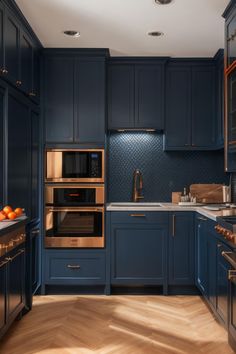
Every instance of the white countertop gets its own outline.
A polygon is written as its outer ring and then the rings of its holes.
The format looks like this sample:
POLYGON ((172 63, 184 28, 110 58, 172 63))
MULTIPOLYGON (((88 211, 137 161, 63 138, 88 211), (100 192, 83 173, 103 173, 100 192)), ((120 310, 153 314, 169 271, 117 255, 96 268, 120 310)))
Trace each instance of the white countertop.
POLYGON ((236 209, 229 209, 229 208, 217 211, 208 210, 201 206, 181 206, 177 204, 171 203, 161 203, 163 202, 157 203, 122 203, 114 202, 106 204, 106 211, 141 211, 139 210, 147 211, 160 211, 158 212, 167 211, 194 211, 212 220, 216 221, 216 218, 220 216, 236 215, 236 209))

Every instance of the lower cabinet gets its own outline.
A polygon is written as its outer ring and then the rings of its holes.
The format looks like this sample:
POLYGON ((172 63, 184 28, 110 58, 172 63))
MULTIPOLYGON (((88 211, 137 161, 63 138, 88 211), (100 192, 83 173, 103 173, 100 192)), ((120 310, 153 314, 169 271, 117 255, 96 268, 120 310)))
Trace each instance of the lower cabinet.
POLYGON ((169 248, 168 252, 169 258, 169 266, 168 285, 194 285, 194 266, 195 268, 194 259, 195 250, 194 245, 194 214, 191 212, 175 212, 169 214, 169 248))
POLYGON ((196 285, 199 289, 203 295, 207 296, 208 294, 208 271, 207 258, 208 260, 207 251, 207 241, 206 234, 207 222, 207 218, 201 216, 197 216, 196 242, 195 246, 196 248, 196 268, 195 277, 196 285))
POLYGON ((229 315, 228 330, 228 334, 229 342, 234 350, 236 351, 236 282, 235 278, 229 281, 229 315))
POLYGON ((105 284, 105 250, 77 250, 45 250, 45 270, 44 274, 45 278, 44 281, 45 285, 101 285, 105 284))
POLYGON ((163 212, 159 213, 153 212, 128 212, 111 212, 111 219, 110 238, 111 246, 111 284, 130 285, 164 285, 167 275, 167 248, 168 226, 168 213, 163 212))
POLYGON ((4 257, 0 261, 0 338, 3 336, 11 324, 23 309, 25 305, 25 251, 24 244, 10 252, 4 257))

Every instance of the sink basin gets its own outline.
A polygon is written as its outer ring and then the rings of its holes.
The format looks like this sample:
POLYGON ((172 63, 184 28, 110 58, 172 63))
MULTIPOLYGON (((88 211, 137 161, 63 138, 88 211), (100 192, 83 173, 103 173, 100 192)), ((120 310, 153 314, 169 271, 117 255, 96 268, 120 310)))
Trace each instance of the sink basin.
POLYGON ((161 207, 163 206, 159 203, 155 202, 113 202, 115 203, 110 203, 110 206, 113 207, 145 207, 161 207))

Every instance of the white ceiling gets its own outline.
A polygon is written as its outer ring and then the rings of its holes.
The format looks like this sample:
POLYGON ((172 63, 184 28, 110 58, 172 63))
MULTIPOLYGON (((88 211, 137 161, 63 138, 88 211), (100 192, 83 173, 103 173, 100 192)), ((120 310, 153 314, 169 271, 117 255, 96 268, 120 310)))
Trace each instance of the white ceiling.
POLYGON ((184 57, 212 57, 218 49, 224 47, 224 21, 221 16, 230 0, 176 0, 171 4, 163 6, 156 5, 154 0, 30 0, 15 0, 42 43, 44 47, 109 48, 112 56, 161 56, 184 57), (81 35, 78 39, 65 36, 62 32, 67 29, 74 29, 80 31, 81 35), (147 36, 147 31, 158 30, 164 32, 164 36, 156 38, 147 36))

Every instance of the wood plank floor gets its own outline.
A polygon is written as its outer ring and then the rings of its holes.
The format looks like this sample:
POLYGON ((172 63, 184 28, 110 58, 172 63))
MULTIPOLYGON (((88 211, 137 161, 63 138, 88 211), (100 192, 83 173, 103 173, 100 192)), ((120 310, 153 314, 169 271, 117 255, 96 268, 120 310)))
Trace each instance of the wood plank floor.
POLYGON ((234 353, 227 344, 227 333, 214 318, 200 297, 196 296, 106 296, 93 296, 43 296, 35 297, 33 310, 13 325, 8 334, 0 344, 0 354, 90 354, 94 353, 105 354, 150 354, 154 353, 161 354, 185 353, 192 354, 210 353, 215 354, 230 354, 234 353))

